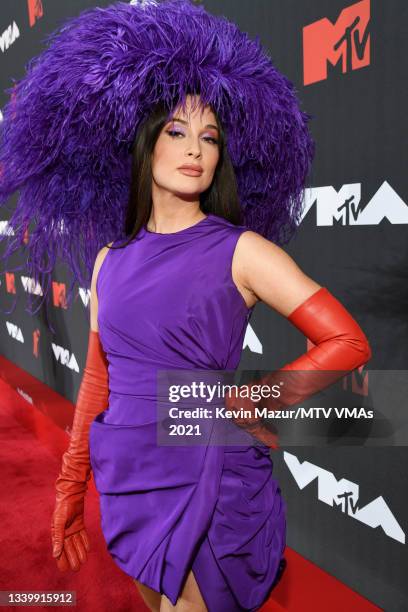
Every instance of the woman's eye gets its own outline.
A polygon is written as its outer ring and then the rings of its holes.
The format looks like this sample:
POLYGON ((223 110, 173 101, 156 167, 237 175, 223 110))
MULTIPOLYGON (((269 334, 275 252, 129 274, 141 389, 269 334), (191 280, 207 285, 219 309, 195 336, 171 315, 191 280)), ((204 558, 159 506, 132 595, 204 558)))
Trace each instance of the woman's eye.
POLYGON ((210 137, 205 137, 205 139, 213 142, 213 144, 218 144, 218 140, 214 139, 216 138, 210 137))
MULTIPOLYGON (((179 135, 184 136, 184 133, 176 130, 167 130, 167 133, 172 137, 174 137, 179 135)), ((203 138, 205 139, 203 140, 210 141, 214 144, 218 144, 218 140, 212 137, 207 137, 209 136, 203 138)))
POLYGON ((168 130, 167 132, 170 136, 179 135, 183 135, 183 133, 181 132, 179 132, 175 130, 168 130))

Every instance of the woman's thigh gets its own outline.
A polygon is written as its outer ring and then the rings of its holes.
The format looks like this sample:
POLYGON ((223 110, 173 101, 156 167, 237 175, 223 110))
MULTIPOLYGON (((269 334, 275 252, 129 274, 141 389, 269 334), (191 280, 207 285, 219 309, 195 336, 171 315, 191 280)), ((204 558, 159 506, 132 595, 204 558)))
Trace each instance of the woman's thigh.
POLYGON ((161 608, 160 609, 161 601, 161 594, 149 587, 145 585, 134 579, 134 581, 144 601, 149 608, 153 612, 159 612, 161 608))
POLYGON ((182 591, 177 601, 175 606, 173 606, 169 599, 164 595, 162 595, 162 600, 160 610, 160 612, 208 612, 207 608, 203 599, 194 575, 191 570, 188 575, 182 591))

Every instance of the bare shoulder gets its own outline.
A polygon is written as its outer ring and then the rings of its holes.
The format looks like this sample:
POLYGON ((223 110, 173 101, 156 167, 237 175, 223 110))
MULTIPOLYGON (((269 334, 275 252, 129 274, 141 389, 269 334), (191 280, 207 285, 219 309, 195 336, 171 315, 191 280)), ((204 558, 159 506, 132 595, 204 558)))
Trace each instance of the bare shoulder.
POLYGON ((249 230, 242 233, 237 242, 233 262, 236 284, 257 298, 256 301, 262 301, 281 314, 286 316, 311 295, 321 287, 318 283, 306 275, 290 255, 282 248, 270 240, 265 238, 256 232, 249 230))
POLYGON ((104 260, 109 250, 109 248, 114 242, 110 242, 107 246, 103 247, 97 254, 94 265, 91 282, 91 288, 90 311, 90 326, 93 331, 98 331, 98 298, 96 288, 96 283, 99 271, 104 260))
POLYGON ((260 253, 265 250, 277 253, 281 252, 284 253, 284 250, 273 242, 265 238, 260 234, 251 230, 245 230, 238 239, 236 251, 238 256, 248 254, 260 253))
POLYGON ((100 250, 97 254, 95 261, 95 265, 98 261, 98 265, 100 266, 109 250, 109 246, 110 248, 113 244, 113 241, 112 241, 102 248, 100 250))
POLYGON ((95 259, 94 267, 93 271, 92 282, 94 285, 96 282, 97 277, 100 268, 109 250, 109 248, 113 243, 113 241, 104 246, 102 249, 99 250, 95 259))
POLYGON ((246 230, 241 235, 237 244, 237 255, 240 260, 253 261, 253 258, 262 258, 262 257, 270 259, 272 257, 279 259, 285 259, 289 257, 283 248, 279 246, 272 241, 263 237, 261 234, 251 230, 246 230))

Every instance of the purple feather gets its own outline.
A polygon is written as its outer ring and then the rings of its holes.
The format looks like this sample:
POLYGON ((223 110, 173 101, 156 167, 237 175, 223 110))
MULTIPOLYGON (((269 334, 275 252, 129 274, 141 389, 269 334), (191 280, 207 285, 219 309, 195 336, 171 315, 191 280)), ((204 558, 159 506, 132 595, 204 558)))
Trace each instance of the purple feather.
POLYGON ((56 259, 61 258, 73 273, 74 282, 89 288, 97 251, 112 240, 121 237, 130 183, 130 148, 140 123, 159 99, 171 103, 175 95, 183 98, 188 88, 199 86, 202 101, 213 105, 227 134, 227 146, 236 175, 240 200, 247 227, 280 244, 287 242, 299 224, 303 208, 305 183, 314 155, 314 143, 306 126, 311 116, 302 112, 292 83, 275 68, 258 39, 252 40, 224 17, 215 17, 188 0, 167 0, 161 3, 132 4, 117 2, 106 8, 91 8, 64 22, 61 27, 46 38, 47 48, 27 64, 25 76, 6 92, 13 95, 4 108, 0 147, 0 205, 4 207, 8 198, 19 189, 19 200, 10 220, 15 235, 2 237, 6 244, 3 260, 24 246, 25 229, 29 227, 29 241, 26 247, 28 272, 43 285, 45 300, 56 259))

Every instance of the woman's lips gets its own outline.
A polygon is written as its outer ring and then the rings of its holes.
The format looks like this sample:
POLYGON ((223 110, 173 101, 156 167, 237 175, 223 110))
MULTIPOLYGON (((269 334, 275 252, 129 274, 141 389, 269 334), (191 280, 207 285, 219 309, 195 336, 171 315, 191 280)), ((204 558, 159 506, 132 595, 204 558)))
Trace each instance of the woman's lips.
POLYGON ((191 176, 201 176, 202 172, 200 171, 187 168, 179 168, 179 171, 186 175, 191 176))

